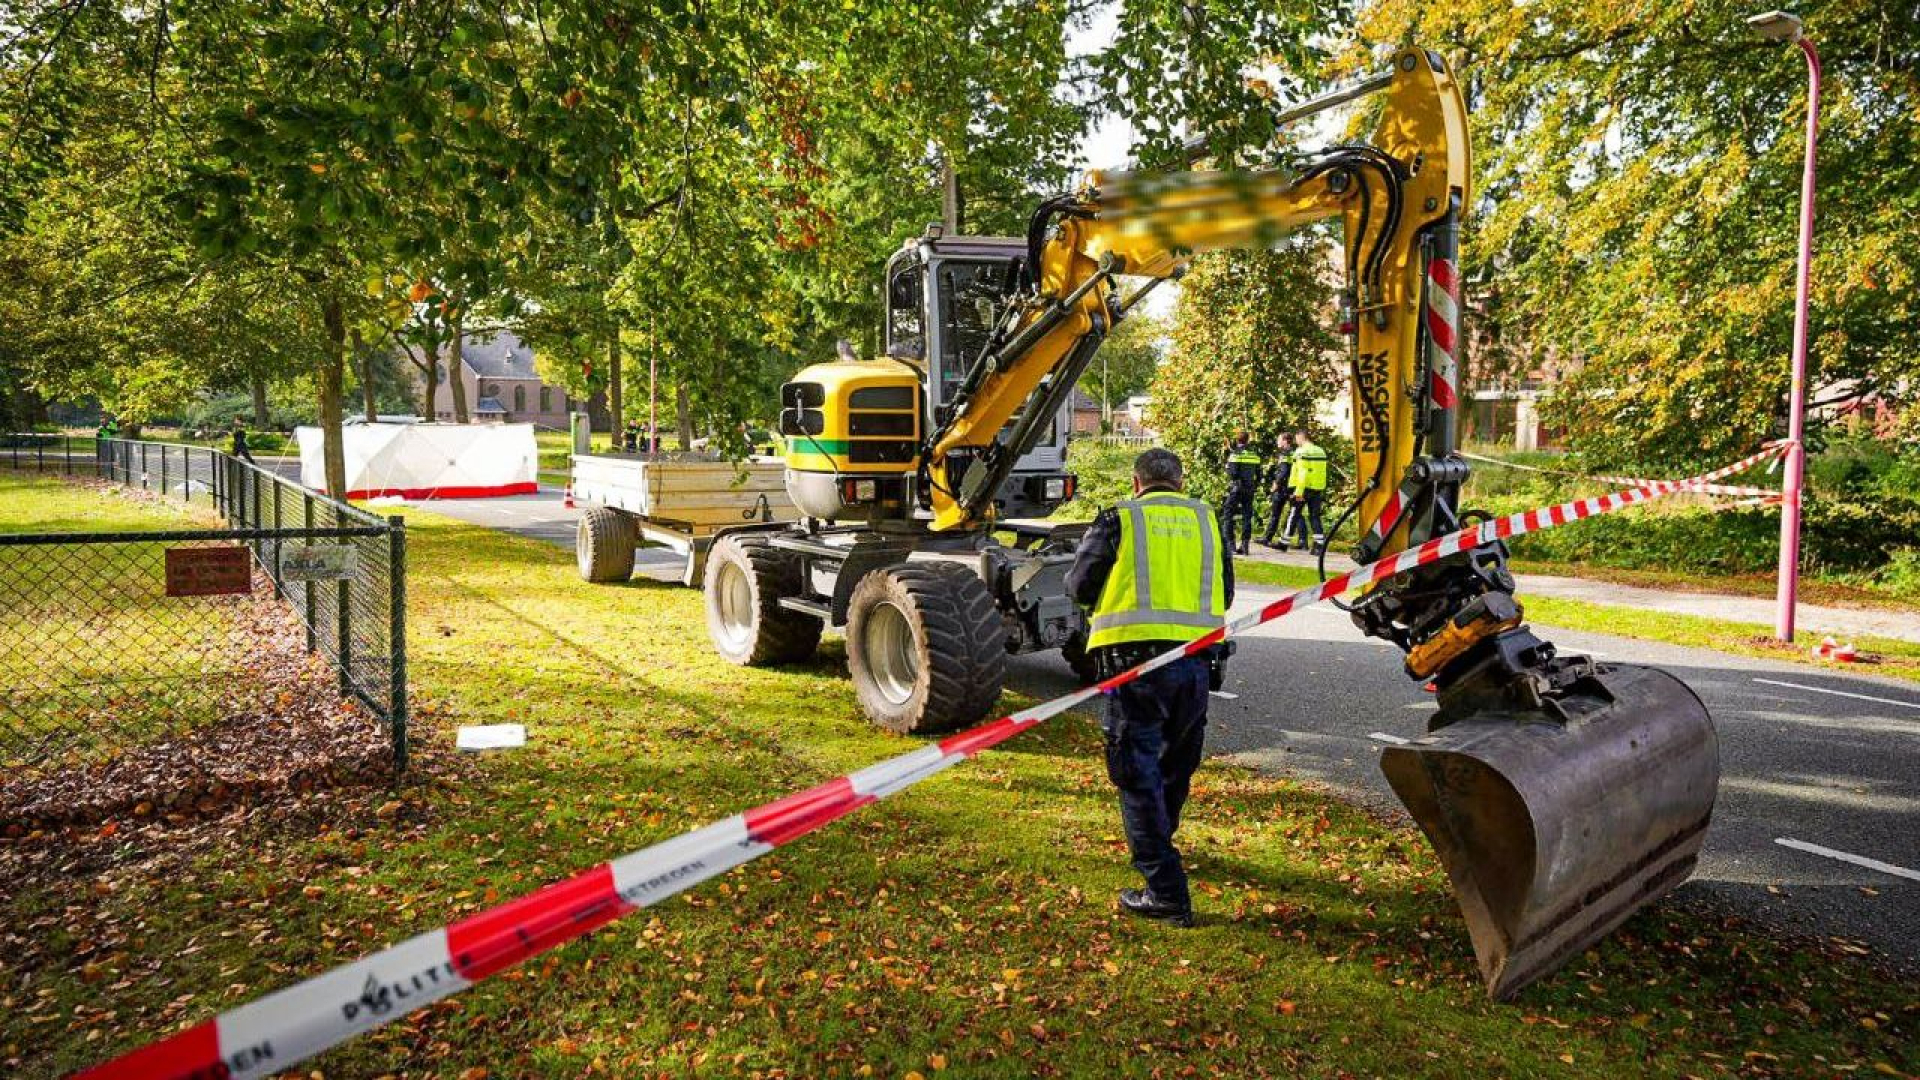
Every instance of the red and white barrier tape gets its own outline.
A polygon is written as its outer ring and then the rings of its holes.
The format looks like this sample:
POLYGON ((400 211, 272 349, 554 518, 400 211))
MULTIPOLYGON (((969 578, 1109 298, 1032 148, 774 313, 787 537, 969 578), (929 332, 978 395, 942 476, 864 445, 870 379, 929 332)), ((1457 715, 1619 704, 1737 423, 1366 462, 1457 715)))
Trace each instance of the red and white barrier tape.
POLYGON ((266 1076, 441 999, 624 915, 666 899, 989 749, 1053 716, 1222 640, 1321 601, 1485 543, 1547 529, 1713 483, 1777 455, 1783 446, 1774 443, 1746 459, 1688 480, 1651 482, 1641 487, 1500 518, 1433 540, 1285 597, 1119 675, 648 848, 613 859, 578 875, 261 998, 78 1075, 89 1080, 266 1076))
MULTIPOLYGON (((1660 483, 1650 479, 1599 474, 1592 475, 1535 466, 1459 451, 1460 456, 1470 460, 1514 470, 1597 482, 1641 486, 1660 483)), ((1691 493, 1744 498, 1754 501, 1740 503, 1741 506, 1766 505, 1780 502, 1782 493, 1778 490, 1740 485, 1702 484, 1689 489, 1691 493)))

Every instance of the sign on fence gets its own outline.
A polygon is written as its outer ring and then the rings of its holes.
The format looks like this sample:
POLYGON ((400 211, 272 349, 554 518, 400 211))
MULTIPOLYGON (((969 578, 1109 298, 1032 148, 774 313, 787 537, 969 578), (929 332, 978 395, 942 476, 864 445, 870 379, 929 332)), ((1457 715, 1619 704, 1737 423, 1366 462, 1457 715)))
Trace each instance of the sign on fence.
POLYGON ((168 548, 165 553, 165 583, 167 596, 176 597, 250 593, 252 589, 251 554, 246 546, 168 548))
POLYGON ((345 579, 353 576, 357 567, 356 550, 348 545, 332 544, 311 546, 284 546, 280 554, 280 580, 285 581, 328 581, 345 579))

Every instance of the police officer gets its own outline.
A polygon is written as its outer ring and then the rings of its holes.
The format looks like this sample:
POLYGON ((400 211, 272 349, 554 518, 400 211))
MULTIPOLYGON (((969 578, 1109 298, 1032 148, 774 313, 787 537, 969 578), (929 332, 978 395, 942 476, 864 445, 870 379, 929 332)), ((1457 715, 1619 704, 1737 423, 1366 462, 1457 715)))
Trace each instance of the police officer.
MULTIPOLYGON (((1234 591, 1232 559, 1214 512, 1205 502, 1182 497, 1183 469, 1177 455, 1157 447, 1140 455, 1134 466, 1134 497, 1101 513, 1085 534, 1066 582, 1073 598, 1092 612, 1088 650, 1104 680, 1222 625, 1234 591)), ((1201 761, 1210 685, 1222 657, 1211 651, 1173 661, 1109 692, 1103 724, 1109 777, 1118 790, 1123 824, 1134 865, 1145 878, 1145 888, 1121 890, 1118 905, 1130 914, 1187 927, 1194 923, 1187 877, 1173 840, 1194 772, 1201 761)))
POLYGON ((1291 493, 1289 481, 1291 464, 1289 454, 1291 439, 1289 433, 1283 433, 1276 437, 1276 459, 1270 473, 1268 490, 1269 504, 1269 517, 1260 543, 1273 548, 1276 532, 1281 531, 1282 539, 1279 550, 1287 550, 1286 533, 1281 527, 1291 506, 1291 493))
POLYGON ((1294 433, 1295 448, 1290 467, 1290 484, 1293 513, 1285 539, 1290 541, 1297 533, 1304 550, 1317 551, 1324 542, 1322 512, 1328 472, 1327 452, 1312 442, 1305 430, 1294 433), (1311 526, 1311 543, 1308 534, 1309 522, 1311 526))
POLYGON ((230 452, 232 456, 246 461, 250 464, 256 464, 251 454, 245 427, 241 419, 236 417, 233 422, 231 430, 230 447, 230 452))
POLYGON ((1223 517, 1226 530, 1226 541, 1229 548, 1235 548, 1235 519, 1240 519, 1237 553, 1248 554, 1253 531, 1254 500, 1261 476, 1261 456, 1251 445, 1248 433, 1243 430, 1238 432, 1227 457, 1228 490, 1223 517))

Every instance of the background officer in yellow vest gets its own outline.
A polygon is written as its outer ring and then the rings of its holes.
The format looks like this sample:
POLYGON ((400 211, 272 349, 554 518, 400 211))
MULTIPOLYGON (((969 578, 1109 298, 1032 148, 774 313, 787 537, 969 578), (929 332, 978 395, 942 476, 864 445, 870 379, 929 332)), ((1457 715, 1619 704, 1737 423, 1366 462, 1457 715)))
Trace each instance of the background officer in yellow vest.
POLYGON ((1235 548, 1235 521, 1239 519, 1237 552, 1248 555, 1253 531, 1255 495, 1263 472, 1261 456, 1251 443, 1249 433, 1243 430, 1238 432, 1227 457, 1228 486, 1225 505, 1221 515, 1226 531, 1227 547, 1235 548))
POLYGON ((1295 432, 1295 448, 1289 474, 1294 510, 1282 549, 1298 534, 1303 550, 1317 551, 1324 542, 1322 511, 1328 474, 1328 461, 1326 451, 1311 441, 1305 430, 1295 432), (1308 535, 1309 522, 1311 526, 1311 542, 1308 535))
MULTIPOLYGON (((1092 612, 1088 647, 1103 680, 1222 626, 1234 589, 1232 558, 1213 510, 1205 502, 1184 497, 1182 464, 1174 453, 1157 447, 1140 455, 1134 466, 1134 496, 1099 514, 1084 536, 1066 582, 1074 599, 1092 612)), ((1119 792, 1123 823, 1134 865, 1145 878, 1146 888, 1121 890, 1118 903, 1125 912, 1186 927, 1194 922, 1187 876, 1173 841, 1193 774, 1201 760, 1210 690, 1225 659, 1217 646, 1150 671, 1108 694, 1104 727, 1108 773, 1119 792)))

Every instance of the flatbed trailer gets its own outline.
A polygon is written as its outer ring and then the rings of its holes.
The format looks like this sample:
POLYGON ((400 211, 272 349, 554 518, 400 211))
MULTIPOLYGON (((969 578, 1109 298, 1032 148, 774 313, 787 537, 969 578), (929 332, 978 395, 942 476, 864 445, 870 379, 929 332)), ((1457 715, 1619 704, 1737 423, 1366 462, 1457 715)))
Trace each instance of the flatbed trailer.
POLYGON ((752 459, 737 464, 718 457, 694 452, 575 454, 571 474, 571 496, 583 510, 576 533, 576 555, 581 577, 594 582, 622 581, 632 576, 636 550, 642 545, 662 547, 684 555, 686 561, 680 579, 683 585, 697 586, 702 582, 707 554, 716 539, 732 528, 793 522, 800 516, 784 490, 785 463, 780 459, 752 459))

